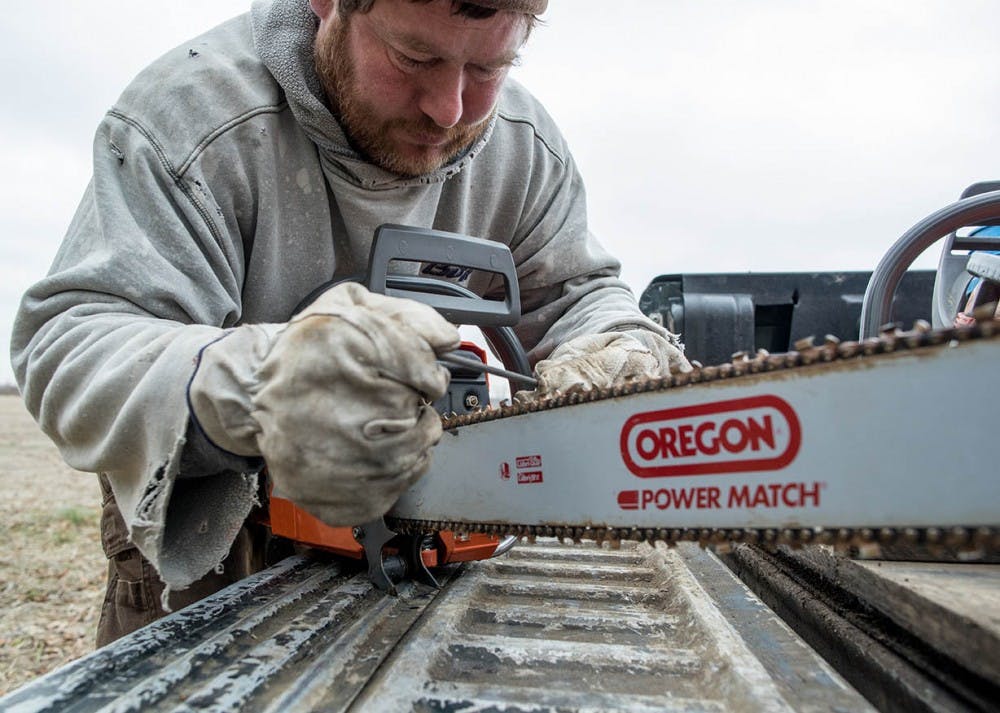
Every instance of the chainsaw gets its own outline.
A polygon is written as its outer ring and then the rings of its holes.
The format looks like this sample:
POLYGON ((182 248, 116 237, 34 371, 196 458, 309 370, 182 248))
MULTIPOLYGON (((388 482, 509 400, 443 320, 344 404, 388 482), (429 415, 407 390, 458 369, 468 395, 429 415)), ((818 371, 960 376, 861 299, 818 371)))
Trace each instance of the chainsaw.
POLYGON ((366 557, 372 581, 387 592, 404 575, 435 582, 429 569, 446 563, 492 556, 523 538, 541 536, 615 543, 625 540, 673 543, 684 540, 726 547, 733 543, 828 544, 843 548, 901 544, 954 550, 971 559, 1000 553, 1000 485, 989 435, 1000 399, 1000 323, 994 319, 997 304, 979 305, 977 318, 935 328, 922 322, 906 332, 888 323, 894 289, 906 267, 898 256, 919 253, 944 233, 1000 215, 1000 191, 965 199, 930 217, 901 238, 873 274, 862 313, 862 339, 802 340, 787 354, 735 354, 732 361, 662 378, 630 381, 605 390, 572 391, 546 399, 489 405, 487 372, 531 385, 530 367, 511 329, 520 313, 513 261, 506 246, 443 232, 383 225, 374 240, 367 282, 373 291, 425 301, 456 324, 477 324, 505 368, 492 367, 473 344, 443 360, 452 368, 452 390, 438 405, 445 431, 427 474, 399 500, 384 518, 355 528, 337 528, 355 557, 366 557), (483 300, 459 285, 441 280, 388 274, 389 262, 399 259, 497 273, 504 284, 502 300, 483 300))
MULTIPOLYGON (((457 351, 439 357, 450 373, 449 390, 432 405, 445 418, 482 411, 490 405, 489 373, 531 386, 535 384, 526 354, 511 327, 520 319, 520 301, 513 258, 507 246, 451 233, 384 224, 375 231, 366 274, 327 282, 306 296, 294 311, 293 315, 335 284, 347 280, 362 282, 373 292, 422 301, 440 311, 450 322, 478 327, 497 358, 511 369, 490 365, 486 351, 477 343, 463 340, 457 351), (450 273, 455 278, 479 269, 497 275, 503 291, 500 299, 482 299, 457 282, 440 279, 450 273), (434 276, 391 274, 391 264, 416 263, 434 276)), ((443 530, 405 535, 389 530, 382 518, 352 527, 330 527, 286 498, 269 483, 266 513, 260 520, 276 536, 305 547, 356 560, 367 560, 371 580, 382 590, 395 594, 395 583, 407 577, 438 586, 432 570, 446 565, 495 557, 507 552, 517 541, 517 537, 443 530)))

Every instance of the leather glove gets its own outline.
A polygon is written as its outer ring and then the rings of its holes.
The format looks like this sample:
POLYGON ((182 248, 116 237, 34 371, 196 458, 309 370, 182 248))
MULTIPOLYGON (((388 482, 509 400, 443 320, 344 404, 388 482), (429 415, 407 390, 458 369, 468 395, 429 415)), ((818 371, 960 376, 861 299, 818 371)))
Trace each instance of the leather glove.
POLYGON ((605 388, 634 379, 665 376, 673 373, 690 371, 692 367, 684 356, 682 348, 676 338, 668 339, 643 328, 624 331, 585 335, 572 339, 556 348, 548 358, 537 363, 535 370, 539 384, 534 392, 521 391, 515 394, 515 400, 522 402, 573 391, 605 388))
POLYGON ((190 408, 202 431, 218 446, 237 455, 264 457, 276 491, 329 525, 355 525, 385 514, 399 496, 427 470, 432 446, 442 437, 441 419, 430 404, 446 392, 449 372, 436 362, 436 355, 459 347, 459 332, 431 308, 418 302, 373 294, 357 283, 344 283, 328 290, 286 324, 244 325, 204 349, 189 389, 190 408))

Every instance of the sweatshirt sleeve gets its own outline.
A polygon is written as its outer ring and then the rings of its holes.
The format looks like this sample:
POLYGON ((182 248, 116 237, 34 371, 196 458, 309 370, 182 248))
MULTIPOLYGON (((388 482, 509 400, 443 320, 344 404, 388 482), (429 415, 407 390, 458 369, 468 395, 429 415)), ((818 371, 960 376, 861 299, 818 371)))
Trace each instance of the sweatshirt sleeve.
POLYGON ((74 469, 108 474, 132 540, 171 587, 184 588, 222 560, 255 500, 259 464, 246 460, 215 462, 198 478, 177 478, 182 464, 197 469, 185 451, 190 425, 185 391, 201 348, 222 336, 239 318, 243 262, 242 245, 213 213, 214 203, 206 187, 177 174, 154 136, 131 117, 112 110, 98 130, 94 148, 94 174, 48 276, 28 290, 21 303, 12 335, 12 365, 28 408, 74 469))

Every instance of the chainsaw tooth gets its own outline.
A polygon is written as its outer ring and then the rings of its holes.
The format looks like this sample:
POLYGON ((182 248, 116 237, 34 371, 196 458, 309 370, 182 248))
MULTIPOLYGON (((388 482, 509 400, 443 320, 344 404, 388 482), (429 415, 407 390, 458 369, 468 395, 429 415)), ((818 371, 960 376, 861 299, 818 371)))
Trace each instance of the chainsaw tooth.
POLYGON ((812 348, 814 344, 815 337, 811 335, 797 340, 793 344, 793 350, 800 352, 806 351, 812 348))
POLYGON ((953 547, 961 547, 967 544, 969 539, 967 529, 960 527, 953 527, 948 533, 945 539, 946 544, 953 547))
POLYGON ((843 359, 849 359, 858 355, 861 351, 861 346, 859 342, 855 341, 846 341, 839 344, 836 349, 837 357, 843 359))

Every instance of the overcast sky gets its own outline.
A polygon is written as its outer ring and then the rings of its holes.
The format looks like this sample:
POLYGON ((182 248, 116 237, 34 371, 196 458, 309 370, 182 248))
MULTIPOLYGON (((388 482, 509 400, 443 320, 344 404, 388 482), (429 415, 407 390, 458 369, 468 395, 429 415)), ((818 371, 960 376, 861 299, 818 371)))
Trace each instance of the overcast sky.
MULTIPOLYGON (((802 1, 552 0, 546 23, 533 36, 515 75, 541 98, 564 130, 587 182, 592 228, 624 262, 624 276, 637 293, 657 274, 678 272, 872 269, 886 248, 914 222, 953 200, 969 182, 1000 178, 1000 4, 994 0, 802 1)), ((168 3, 107 0, 85 3, 54 0, 44 3, 7 3, 3 17, 0 73, 4 94, 0 124, 0 349, 7 354, 13 315, 23 290, 46 273, 90 174, 90 144, 97 123, 135 73, 163 52, 248 7, 244 0, 172 0, 168 3)), ((13 380, 6 358, 0 361, 0 383, 13 380)), ((931 268, 937 261, 927 254, 919 264, 931 268)))

